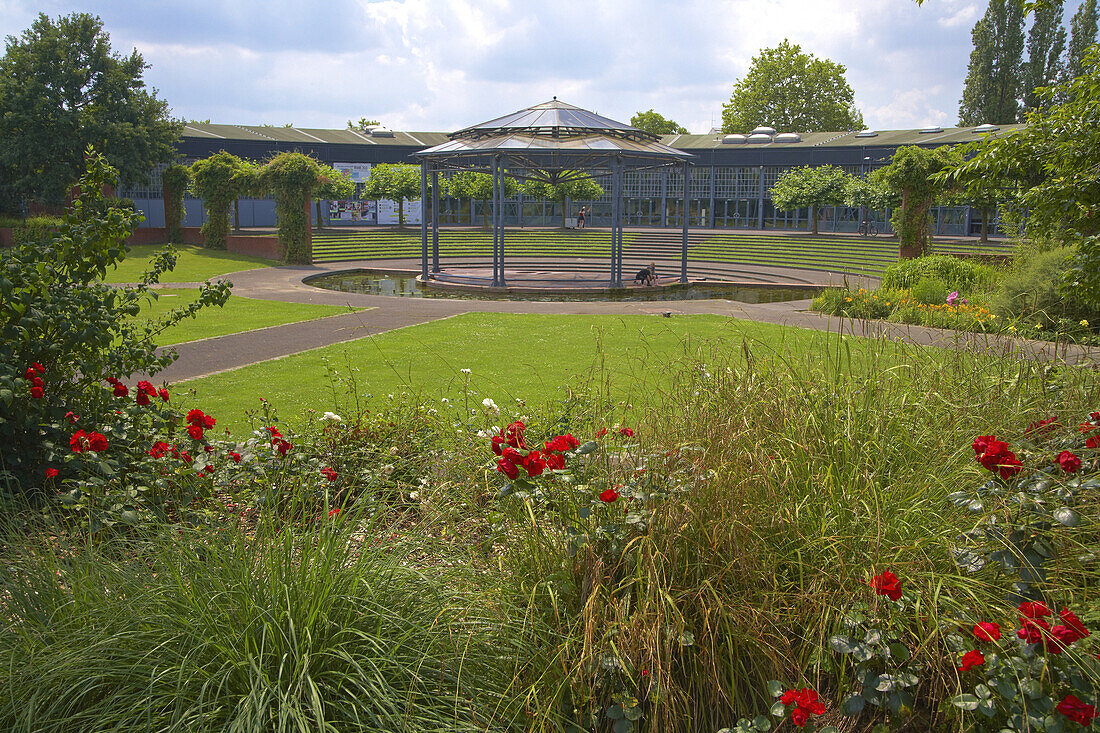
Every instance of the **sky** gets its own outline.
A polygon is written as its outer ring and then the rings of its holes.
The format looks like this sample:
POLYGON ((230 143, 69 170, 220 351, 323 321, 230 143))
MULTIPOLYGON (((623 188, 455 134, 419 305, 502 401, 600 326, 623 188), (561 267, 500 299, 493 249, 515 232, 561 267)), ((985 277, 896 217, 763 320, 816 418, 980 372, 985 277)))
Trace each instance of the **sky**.
MULTIPOLYGON (((759 50, 787 39, 813 54, 842 64, 869 129, 896 129, 955 124, 970 52, 972 27, 985 10, 986 0, 926 0, 920 7, 912 0, 561 0, 551 3, 526 0, 105 0, 99 2, 0 0, 0 36, 19 35, 41 11, 52 16, 80 11, 100 16, 117 52, 136 48, 150 66, 144 78, 171 105, 173 116, 221 123, 343 127, 348 120, 376 119, 392 129, 447 132, 488 120, 554 97, 625 122, 637 111, 651 108, 699 134, 721 124, 721 108, 759 50)), ((1078 4, 1067 0, 1066 23, 1078 4)))

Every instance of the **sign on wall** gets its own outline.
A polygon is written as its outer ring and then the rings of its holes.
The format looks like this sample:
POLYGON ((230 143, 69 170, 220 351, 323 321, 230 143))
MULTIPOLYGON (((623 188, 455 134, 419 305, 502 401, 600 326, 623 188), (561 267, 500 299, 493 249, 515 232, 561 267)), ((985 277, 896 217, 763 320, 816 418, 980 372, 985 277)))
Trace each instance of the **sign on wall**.
POLYGON ((334 200, 329 202, 329 220, 336 222, 355 222, 374 223, 376 210, 376 202, 372 201, 344 200, 334 200))
POLYGON ((371 163, 351 163, 337 162, 332 164, 333 168, 348 175, 356 184, 365 183, 370 177, 371 163))
MULTIPOLYGON (((398 208, 395 201, 383 199, 377 202, 377 224, 382 225, 398 225, 398 208)), ((406 199, 404 203, 404 221, 405 225, 421 223, 421 200, 411 200, 406 199)))

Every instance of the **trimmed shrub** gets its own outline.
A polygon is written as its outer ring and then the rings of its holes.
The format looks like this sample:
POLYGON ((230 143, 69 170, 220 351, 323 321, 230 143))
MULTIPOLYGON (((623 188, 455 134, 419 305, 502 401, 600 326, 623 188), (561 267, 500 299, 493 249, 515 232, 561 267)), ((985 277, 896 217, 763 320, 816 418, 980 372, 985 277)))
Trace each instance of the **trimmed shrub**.
POLYGON ((230 208, 241 193, 242 187, 242 178, 246 177, 249 170, 248 165, 237 157, 223 150, 205 159, 197 161, 191 165, 192 189, 203 200, 207 213, 207 220, 202 227, 206 248, 225 250, 226 240, 230 227, 230 208))
POLYGON ((63 219, 59 217, 42 216, 29 218, 24 221, 18 221, 13 228, 13 242, 15 246, 38 243, 48 240, 52 235, 63 223, 63 219))
POLYGON ((947 298, 952 290, 942 279, 936 278, 923 278, 911 288, 911 295, 913 299, 922 304, 929 305, 936 305, 945 303, 947 298))
POLYGON ((190 181, 190 170, 184 165, 174 164, 165 169, 162 175, 166 233, 169 242, 176 243, 182 242, 182 223, 185 213, 183 202, 184 194, 190 181))
POLYGON ((309 264, 312 260, 308 206, 315 188, 322 181, 322 168, 315 159, 297 152, 277 154, 263 169, 261 175, 263 182, 272 190, 276 204, 280 250, 284 262, 295 264, 309 264))
POLYGON ((949 288, 964 294, 990 285, 993 279, 993 271, 991 267, 977 262, 944 255, 932 255, 912 259, 902 260, 887 267, 884 273, 882 283, 882 288, 911 289, 923 279, 939 279, 949 288))

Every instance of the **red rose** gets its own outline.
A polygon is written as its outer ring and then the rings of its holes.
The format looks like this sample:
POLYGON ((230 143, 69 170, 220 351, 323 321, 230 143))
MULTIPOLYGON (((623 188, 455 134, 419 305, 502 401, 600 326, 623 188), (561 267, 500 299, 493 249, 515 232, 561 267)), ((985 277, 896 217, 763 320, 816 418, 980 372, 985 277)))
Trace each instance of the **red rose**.
POLYGON ((993 434, 986 436, 980 436, 975 439, 972 444, 972 447, 975 451, 976 457, 980 457, 987 449, 991 443, 998 442, 993 434))
POLYGON ((1065 625, 1076 632, 1079 638, 1085 638, 1090 636, 1089 630, 1085 627, 1077 616, 1064 606, 1060 613, 1060 617, 1065 625))
POLYGON ((518 449, 525 449, 527 448, 524 436, 525 424, 521 421, 515 421, 507 426, 503 433, 508 445, 518 449))
POLYGON ((44 388, 44 382, 41 378, 36 376, 31 380, 32 386, 40 388, 44 388))
POLYGON ((570 449, 568 439, 563 435, 559 435, 549 441, 545 442, 544 447, 547 453, 554 451, 561 452, 566 452, 570 449))
POLYGON ((90 432, 86 437, 88 442, 89 450, 96 452, 102 452, 108 450, 108 442, 105 436, 97 432, 90 432))
POLYGON ((1049 631, 1050 625, 1040 619, 1024 619, 1021 627, 1016 633, 1019 638, 1029 644, 1039 643, 1043 639, 1044 633, 1049 631))
POLYGON ((1085 444, 1087 448, 1093 449, 1100 448, 1100 435, 1094 435, 1086 439, 1085 444))
POLYGON ((75 423, 79 421, 80 417, 71 411, 69 411, 64 416, 71 424, 75 423))
POLYGON ((270 435, 276 438, 282 438, 282 435, 278 429, 274 426, 270 426, 265 429, 270 433, 270 435))
POLYGON ((85 445, 86 435, 85 431, 81 429, 72 435, 70 439, 70 445, 73 452, 79 453, 84 451, 86 446, 85 445))
POLYGON ((1057 625, 1050 628, 1050 636, 1063 646, 1068 646, 1078 641, 1081 637, 1075 630, 1063 625, 1057 625))
POLYGON ((498 456, 502 454, 502 447, 505 441, 504 435, 494 435, 491 440, 491 444, 493 452, 498 456))
POLYGON ((545 461, 546 467, 552 470, 560 470, 565 468, 565 459, 562 455, 553 453, 545 456, 545 461))
POLYGON ((885 571, 879 575, 872 577, 871 582, 871 586, 877 595, 882 595, 886 596, 891 600, 899 600, 902 594, 899 585, 899 580, 895 574, 890 571, 885 571))
POLYGON ((635 433, 632 428, 626 427, 619 430, 620 435, 627 437, 633 437, 635 433))
POLYGON ((799 707, 803 707, 808 709, 813 707, 818 701, 818 694, 811 688, 802 688, 796 692, 796 701, 799 707))
POLYGON ((31 397, 35 399, 40 399, 44 396, 44 392, 43 387, 35 386, 30 388, 30 393, 31 397))
POLYGON ((113 386, 119 384, 119 380, 113 377, 106 377, 105 380, 107 383, 113 386))
POLYGON ((113 393, 115 397, 123 398, 128 396, 129 390, 126 385, 120 382, 115 384, 113 389, 113 393))
POLYGON ((973 627, 973 633, 979 640, 990 641, 995 641, 1000 639, 1001 635, 1000 626, 994 622, 980 622, 973 627))
POLYGON ((1095 422, 1100 422, 1100 411, 1096 411, 1089 414, 1089 419, 1095 422))
POLYGON ((190 425, 187 429, 189 436, 193 439, 197 441, 202 440, 204 436, 204 432, 202 427, 198 425, 190 425))
POLYGON ((34 379, 38 376, 34 368, 28 367, 24 374, 24 379, 29 381, 34 379))
POLYGON ((1055 461, 1066 473, 1075 473, 1081 468, 1082 462, 1080 458, 1070 451, 1063 449, 1055 459, 1055 461))
POLYGON ((291 443, 283 439, 279 439, 275 445, 278 453, 282 456, 285 456, 293 447, 291 443))
POLYGON ((173 456, 178 458, 182 461, 189 464, 193 462, 193 458, 185 451, 180 451, 173 456))
POLYGON ((1043 601, 1024 601, 1018 607, 1018 611, 1025 617, 1035 619, 1050 616, 1052 612, 1043 601))
POLYGON ((496 465, 496 470, 506 475, 510 479, 516 479, 518 476, 518 467, 511 461, 505 458, 499 458, 496 465))
POLYGON ((991 436, 982 436, 973 443, 976 451, 980 441, 984 441, 985 451, 977 455, 977 460, 988 470, 992 472, 999 472, 1002 478, 1006 480, 1021 471, 1022 465, 1013 452, 1009 450, 1007 443, 998 440, 991 436))
POLYGON ((205 429, 209 429, 213 428, 217 421, 213 417, 208 415, 203 415, 202 425, 205 429))
POLYGON ((156 441, 153 445, 147 452, 147 455, 157 458, 163 457, 169 449, 169 445, 162 441, 156 441))
POLYGON ((1081 423, 1078 428, 1080 433, 1085 434, 1095 431, 1100 430, 1100 426, 1095 425, 1090 423, 1081 423))
POLYGON ((204 448, 204 452, 209 453, 211 453, 215 451, 215 450, 214 446, 210 445, 206 445, 204 448))
POLYGON ((241 456, 239 453, 230 451, 227 456, 236 463, 239 464, 241 461, 241 456))
POLYGON ((533 477, 541 475, 547 463, 540 457, 540 452, 536 450, 531 450, 523 460, 523 466, 527 472, 529 477, 533 477))
POLYGON ((337 478, 337 473, 332 467, 327 467, 323 469, 322 468, 321 472, 329 482, 335 482, 337 478))
POLYGON ((150 398, 148 394, 144 392, 138 392, 135 398, 136 404, 140 406, 148 406, 150 403, 150 398))
POLYGON ((213 464, 208 464, 203 468, 202 473, 207 475, 212 474, 215 470, 213 464))
POLYGON ((517 465, 522 465, 524 460, 524 456, 510 446, 505 445, 502 449, 502 457, 507 460, 517 465))
POLYGON ((620 494, 613 488, 608 488, 599 495, 600 500, 605 503, 611 503, 620 498, 620 494))
POLYGON ((59 471, 56 469, 51 467, 45 469, 45 476, 48 480, 56 477, 59 475, 59 471))
POLYGON ((205 416, 202 410, 198 409, 191 409, 186 416, 186 424, 193 426, 197 426, 201 427, 205 416))
POLYGON ((158 393, 163 402, 168 402, 170 396, 168 390, 164 388, 159 388, 158 393))
POLYGON ((802 728, 810 718, 810 712, 804 708, 800 707, 795 707, 791 712, 791 720, 794 725, 802 728))
POLYGON ((40 374, 44 374, 46 370, 42 364, 37 362, 32 362, 32 368, 36 370, 40 374))
POLYGON ((341 507, 338 507, 331 509, 327 515, 331 518, 339 515, 341 511, 341 507))
POLYGON ((595 436, 597 439, 605 436, 608 432, 607 428, 602 428, 596 431, 595 436))
POLYGON ((1044 429, 1053 426, 1057 426, 1057 416, 1050 416, 1049 418, 1031 423, 1025 431, 1025 434, 1029 434, 1035 432, 1040 432, 1045 433, 1050 431, 1044 429))
POLYGON ((791 705, 795 703, 797 699, 797 690, 791 689, 785 691, 779 699, 780 702, 785 705, 791 705))
POLYGON ((1069 719, 1085 727, 1089 726, 1096 716, 1096 708, 1092 705, 1088 705, 1072 694, 1068 694, 1056 707, 1057 711, 1069 719))
POLYGON ((958 668, 958 671, 965 672, 976 666, 983 665, 986 661, 984 656, 981 651, 976 650, 972 650, 965 653, 961 660, 961 664, 958 668))

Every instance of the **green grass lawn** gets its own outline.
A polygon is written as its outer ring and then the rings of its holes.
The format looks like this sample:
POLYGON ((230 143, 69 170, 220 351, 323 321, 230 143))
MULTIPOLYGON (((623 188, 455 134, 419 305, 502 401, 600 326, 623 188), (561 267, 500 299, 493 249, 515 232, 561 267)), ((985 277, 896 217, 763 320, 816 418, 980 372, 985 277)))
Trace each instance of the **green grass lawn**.
MULTIPOLYGON (((201 282, 214 277, 237 271, 272 266, 279 263, 263 258, 207 249, 191 245, 175 245, 177 252, 177 263, 174 270, 164 274, 160 281, 167 283, 180 282, 201 282)), ((132 245, 125 259, 115 270, 108 270, 106 281, 114 283, 139 282, 155 252, 164 249, 164 245, 132 245)))
MULTIPOLYGON (((194 319, 186 319, 163 332, 157 342, 163 345, 169 345, 272 326, 309 320, 356 311, 364 309, 342 306, 290 303, 231 296, 224 307, 201 310, 194 319)), ((143 307, 139 318, 152 319, 161 316, 173 309, 191 302, 195 299, 196 291, 188 289, 165 289, 156 291, 160 297, 155 301, 147 301, 143 307)))
POLYGON ((506 411, 516 409, 518 399, 534 405, 580 392, 606 391, 613 400, 642 407, 666 389, 676 361, 741 356, 746 347, 760 363, 793 363, 818 377, 833 370, 896 367, 911 358, 961 358, 952 353, 855 338, 840 339, 820 332, 706 315, 682 316, 670 319, 639 315, 575 316, 472 313, 315 350, 179 384, 175 391, 195 390, 195 404, 217 416, 221 424, 243 428, 245 411, 258 408, 262 397, 278 409, 282 417, 292 422, 311 411, 355 412, 357 404, 366 409, 407 392, 437 404, 441 410, 466 405, 480 409, 483 398, 489 398, 506 411), (470 370, 468 396, 465 392, 465 368, 470 370))

